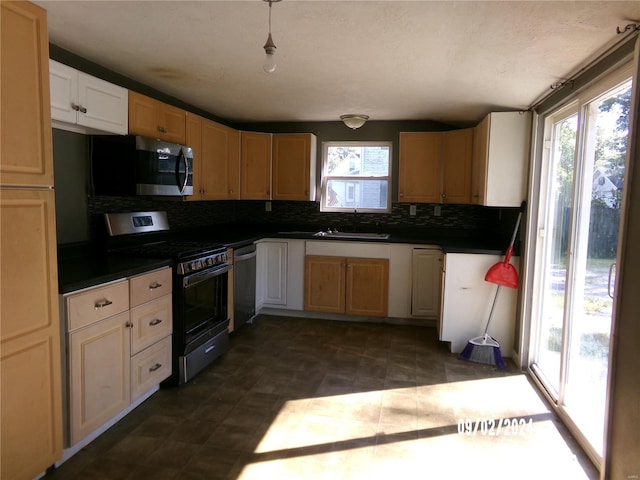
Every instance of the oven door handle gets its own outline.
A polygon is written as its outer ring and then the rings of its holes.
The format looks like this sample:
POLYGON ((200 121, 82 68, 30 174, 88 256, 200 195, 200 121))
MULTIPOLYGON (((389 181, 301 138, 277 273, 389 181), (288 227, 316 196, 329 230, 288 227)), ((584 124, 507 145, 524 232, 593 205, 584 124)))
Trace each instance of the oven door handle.
POLYGON ((196 285, 202 282, 223 274, 227 272, 231 269, 231 265, 226 264, 223 266, 190 275, 183 278, 183 287, 186 288, 196 285))

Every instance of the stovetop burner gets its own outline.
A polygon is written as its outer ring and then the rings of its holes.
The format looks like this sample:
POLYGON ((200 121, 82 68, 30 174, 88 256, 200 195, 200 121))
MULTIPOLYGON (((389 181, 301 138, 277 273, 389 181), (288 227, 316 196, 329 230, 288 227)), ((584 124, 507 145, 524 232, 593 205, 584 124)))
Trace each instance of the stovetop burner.
POLYGON ((149 257, 161 257, 170 258, 176 262, 176 270, 179 275, 185 275, 223 264, 228 262, 227 248, 223 245, 205 241, 174 238, 163 240, 164 236, 169 236, 168 229, 168 224, 165 212, 136 212, 132 213, 105 214, 105 219, 110 238, 110 246, 109 251, 113 253, 149 257), (152 237, 155 241, 149 241, 152 237))

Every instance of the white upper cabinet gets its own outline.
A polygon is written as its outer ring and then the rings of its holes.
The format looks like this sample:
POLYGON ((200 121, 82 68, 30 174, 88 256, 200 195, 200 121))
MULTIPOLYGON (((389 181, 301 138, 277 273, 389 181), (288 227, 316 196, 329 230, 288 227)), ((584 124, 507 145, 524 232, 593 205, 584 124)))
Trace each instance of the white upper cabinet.
POLYGON ((94 131, 120 134, 124 135, 128 133, 128 90, 82 72, 53 60, 49 60, 50 70, 51 114, 54 127, 83 133, 90 133, 94 131))
POLYGON ((484 120, 474 129, 472 175, 472 203, 487 206, 518 207, 527 196, 527 189, 531 128, 531 112, 493 112, 486 116, 484 120))

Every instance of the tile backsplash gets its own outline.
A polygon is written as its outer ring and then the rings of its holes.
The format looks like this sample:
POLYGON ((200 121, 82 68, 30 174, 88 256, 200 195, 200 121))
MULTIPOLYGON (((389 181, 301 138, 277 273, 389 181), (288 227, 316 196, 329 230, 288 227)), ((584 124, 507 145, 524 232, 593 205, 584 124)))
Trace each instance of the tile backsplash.
POLYGON ((106 212, 119 212, 161 210, 166 211, 172 230, 183 230, 198 227, 204 227, 231 223, 244 225, 251 224, 281 226, 315 229, 336 228, 345 231, 356 228, 361 231, 422 229, 427 230, 448 230, 491 231, 501 236, 509 236, 517 215, 518 208, 492 208, 473 205, 456 205, 416 204, 416 216, 409 215, 409 204, 393 203, 391 213, 385 214, 359 213, 355 215, 351 213, 321 213, 318 202, 271 201, 271 211, 266 211, 266 201, 226 201, 186 202, 179 199, 165 199, 138 197, 106 197, 96 196, 89 202, 89 214, 94 217, 106 212), (440 207, 440 215, 436 216, 436 207, 440 207))

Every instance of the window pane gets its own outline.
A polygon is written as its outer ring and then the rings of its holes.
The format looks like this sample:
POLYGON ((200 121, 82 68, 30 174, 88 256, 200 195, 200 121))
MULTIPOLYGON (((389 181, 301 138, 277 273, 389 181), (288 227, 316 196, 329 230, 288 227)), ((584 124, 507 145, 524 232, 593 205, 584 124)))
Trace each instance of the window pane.
POLYGON ((387 180, 381 180, 359 179, 329 179, 327 182, 327 192, 324 198, 324 206, 328 208, 371 209, 375 209, 386 210, 387 206, 388 184, 387 180))
POLYGON ((390 148, 387 146, 329 146, 327 149, 327 162, 326 169, 327 175, 334 176, 389 176, 389 154, 390 148))

